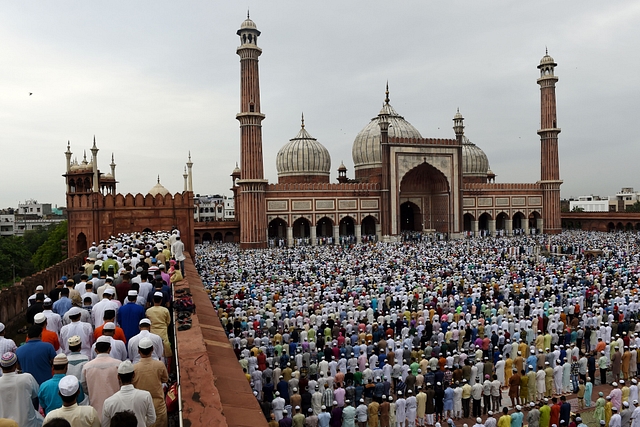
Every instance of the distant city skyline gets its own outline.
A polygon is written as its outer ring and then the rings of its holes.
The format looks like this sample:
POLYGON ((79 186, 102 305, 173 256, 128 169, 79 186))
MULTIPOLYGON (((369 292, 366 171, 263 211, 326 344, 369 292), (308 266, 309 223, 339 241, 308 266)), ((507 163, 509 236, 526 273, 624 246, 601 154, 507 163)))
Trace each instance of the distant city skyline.
MULTIPOLYGON (((640 189, 635 162, 640 150, 632 133, 640 87, 636 77, 640 62, 635 43, 640 37, 640 4, 628 0, 606 5, 598 1, 463 3, 430 4, 414 1, 393 4, 377 1, 302 3, 293 1, 249 2, 251 17, 262 32, 260 67, 266 178, 276 182, 275 155, 299 130, 301 112, 305 114, 306 129, 331 152, 332 183, 342 160, 353 178, 351 146, 356 135, 378 112, 383 102, 385 82, 389 81, 391 104, 426 137, 453 138, 452 119, 457 107, 465 118, 466 136, 486 152, 497 182, 535 182, 540 176, 538 64, 547 47, 557 63, 557 87, 561 189, 562 199, 587 195, 612 196, 625 186, 640 189)), ((80 162, 96 135, 99 167, 106 174, 114 153, 119 193, 146 193, 159 180, 172 193, 183 191, 183 169, 190 149, 192 155, 195 193, 231 195, 231 172, 239 160, 239 127, 234 115, 239 111, 239 65, 235 50, 239 43, 235 33, 247 13, 246 5, 217 2, 155 3, 152 9, 143 3, 113 2, 71 2, 60 4, 37 2, 6 4, 0 17, 0 50, 5 64, 0 70, 0 146, 5 154, 4 175, 8 181, 0 194, 0 208, 12 207, 29 198, 64 207, 64 181, 66 140, 80 162)))

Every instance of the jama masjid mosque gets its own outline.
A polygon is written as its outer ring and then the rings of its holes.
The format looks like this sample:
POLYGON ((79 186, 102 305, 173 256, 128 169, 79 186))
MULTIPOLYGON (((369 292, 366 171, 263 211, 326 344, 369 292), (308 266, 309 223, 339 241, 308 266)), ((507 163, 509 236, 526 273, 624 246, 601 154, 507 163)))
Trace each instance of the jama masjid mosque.
MULTIPOLYGON (((310 134, 302 121, 299 133, 281 148, 276 157, 278 183, 269 183, 264 177, 262 122, 266 117, 261 110, 258 61, 262 51, 258 44, 260 32, 248 16, 237 32, 241 42, 236 52, 240 57, 240 111, 236 117, 240 124, 240 165, 232 173, 236 218, 236 224, 225 223, 223 231, 244 248, 265 248, 270 240, 278 239, 290 246, 299 243, 316 244, 320 241, 337 241, 345 235, 358 242, 365 240, 395 241, 405 231, 429 231, 447 234, 450 238, 459 238, 468 233, 557 233, 561 232, 559 162, 555 86, 555 61, 547 53, 540 61, 541 128, 538 132, 541 144, 541 179, 534 183, 496 183, 486 154, 464 135, 464 118, 458 111, 453 118, 454 139, 426 138, 390 105, 388 87, 382 108, 356 136, 352 148, 355 175, 349 178, 344 163, 337 170, 337 182, 331 182, 331 159, 328 150, 310 134)), ((115 164, 112 157, 111 173, 100 173, 97 163, 97 148, 94 140, 91 161, 71 162, 71 151, 67 148, 67 169, 65 174, 69 223, 69 254, 79 253, 91 243, 118 233, 179 227, 188 250, 201 239, 193 217, 194 206, 191 156, 186 165, 183 192, 172 195, 159 182, 146 195, 116 194, 115 164)), ((217 224, 211 223, 208 230, 214 235, 217 224)))
POLYGON ((388 86, 382 110, 356 135, 352 149, 355 176, 350 178, 343 163, 338 169, 337 182, 331 183, 331 159, 328 150, 309 133, 303 119, 299 133, 281 148, 276 157, 278 183, 269 183, 264 179, 261 128, 265 115, 261 112, 258 63, 262 51, 258 44, 260 32, 253 21, 247 17, 237 32, 241 43, 237 50, 241 65, 241 106, 237 116, 241 130, 240 147, 241 167, 235 169, 232 175, 237 217, 240 225, 240 245, 245 248, 263 248, 269 239, 284 239, 289 246, 304 239, 314 245, 319 238, 331 237, 336 242, 340 236, 354 236, 358 242, 366 236, 388 241, 394 241, 404 231, 433 231, 448 234, 452 238, 461 237, 466 232, 500 232, 509 235, 516 230, 523 233, 557 233, 561 232, 559 170, 555 86, 558 79, 553 72, 557 64, 547 53, 539 63, 541 100, 541 178, 535 183, 496 183, 486 154, 464 135, 464 118, 458 111, 453 118, 454 139, 426 138, 390 105, 388 86))

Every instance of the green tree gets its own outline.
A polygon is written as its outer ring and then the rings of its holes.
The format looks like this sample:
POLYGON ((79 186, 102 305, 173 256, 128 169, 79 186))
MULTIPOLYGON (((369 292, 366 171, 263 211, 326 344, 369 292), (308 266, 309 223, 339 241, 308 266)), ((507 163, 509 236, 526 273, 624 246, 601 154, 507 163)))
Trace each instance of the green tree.
POLYGON ((31 254, 25 245, 22 237, 14 236, 0 237, 0 286, 3 287, 11 284, 15 274, 16 281, 33 273, 33 267, 31 263, 31 254))
POLYGON ((31 259, 32 264, 37 270, 41 270, 53 265, 65 259, 66 257, 66 251, 63 250, 62 243, 67 237, 67 221, 57 224, 55 228, 49 232, 46 241, 36 250, 31 259))
POLYGON ((23 238, 24 240, 24 244, 27 248, 28 251, 33 255, 37 250, 46 240, 50 232, 53 231, 58 224, 51 224, 47 227, 41 228, 26 231, 23 238))
POLYGON ((570 211, 573 212, 584 212, 584 208, 576 206, 570 211))
POLYGON ((640 212, 640 201, 636 201, 633 205, 629 206, 628 205, 625 209, 626 212, 633 212, 637 213, 640 212))

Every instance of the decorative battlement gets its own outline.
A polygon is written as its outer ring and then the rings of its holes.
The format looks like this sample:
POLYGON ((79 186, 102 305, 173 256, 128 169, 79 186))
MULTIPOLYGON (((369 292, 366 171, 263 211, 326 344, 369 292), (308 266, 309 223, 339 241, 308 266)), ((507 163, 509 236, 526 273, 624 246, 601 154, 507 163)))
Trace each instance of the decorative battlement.
POLYGON ((381 186, 377 183, 278 183, 276 184, 269 184, 267 187, 267 191, 379 191, 381 186))
POLYGON ((389 136, 389 143, 392 144, 415 145, 429 145, 452 146, 461 145, 456 139, 427 138, 415 138, 397 137, 393 137, 389 136))
POLYGON ((155 195, 147 194, 146 196, 139 193, 134 196, 130 193, 124 195, 120 194, 112 195, 111 194, 103 195, 99 193, 81 194, 67 194, 68 208, 88 208, 95 209, 119 207, 129 207, 133 208, 148 207, 192 207, 191 198, 187 193, 176 193, 175 195, 167 194, 163 196, 160 194, 155 195))
POLYGON ((537 183, 465 183, 462 189, 463 191, 486 190, 492 191, 495 190, 535 190, 539 191, 541 186, 537 183))

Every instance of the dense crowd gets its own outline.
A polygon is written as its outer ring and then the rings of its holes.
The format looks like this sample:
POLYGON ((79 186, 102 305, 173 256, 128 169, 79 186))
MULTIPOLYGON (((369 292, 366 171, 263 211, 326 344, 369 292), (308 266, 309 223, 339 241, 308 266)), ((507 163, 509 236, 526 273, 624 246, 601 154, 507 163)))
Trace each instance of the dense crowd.
POLYGON ((400 243, 359 243, 243 251, 231 244, 201 245, 196 248, 196 264, 240 364, 271 427, 376 427, 453 426, 458 419, 475 419, 474 427, 586 427, 579 410, 595 407, 595 418, 603 425, 613 427, 640 427, 637 384, 640 304, 637 292, 640 277, 638 235, 630 233, 610 234, 578 232, 552 236, 487 237, 456 240, 416 238, 400 243), (606 383, 613 385, 611 393, 593 396, 593 386, 606 383), (567 398, 578 398, 578 412, 573 411, 567 398))
POLYGON ((37 286, 35 294, 29 297, 26 319, 26 341, 17 347, 14 340, 5 337, 5 325, 0 322, 0 426, 38 427, 43 425, 53 427, 168 426, 166 393, 172 368, 172 284, 182 279, 184 270, 184 247, 178 230, 168 232, 122 235, 91 245, 85 265, 59 280, 55 288, 45 293, 43 286, 37 286))

